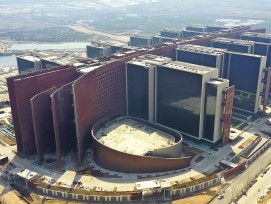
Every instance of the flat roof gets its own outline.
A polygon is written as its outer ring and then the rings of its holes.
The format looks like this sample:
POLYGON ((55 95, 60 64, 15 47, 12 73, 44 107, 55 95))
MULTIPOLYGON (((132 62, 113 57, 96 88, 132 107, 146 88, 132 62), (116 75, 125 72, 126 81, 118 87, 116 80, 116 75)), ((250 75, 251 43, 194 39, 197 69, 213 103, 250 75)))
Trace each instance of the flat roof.
POLYGON ((153 38, 167 39, 169 39, 173 41, 174 40, 179 40, 176 38, 166 37, 158 35, 154 35, 156 36, 153 36, 153 38))
POLYGON ((175 144, 175 138, 171 135, 164 132, 131 119, 125 118, 118 118, 109 122, 96 133, 96 137, 99 142, 109 147, 118 151, 130 154, 142 156, 146 155, 146 153, 151 152, 158 148, 168 147, 175 144))
POLYGON ((30 61, 34 62, 38 62, 42 60, 41 59, 37 57, 29 55, 24 55, 26 56, 18 56, 18 58, 19 58, 30 61))
POLYGON ((101 66, 103 65, 100 65, 96 66, 92 66, 80 68, 77 70, 82 73, 87 73, 96 69, 100 67, 101 66))
POLYGON ((165 28, 161 31, 165 32, 176 33, 181 33, 183 31, 179 30, 175 30, 165 29, 165 28))
POLYGON ((214 42, 218 42, 230 44, 245 45, 254 45, 255 43, 254 41, 242 40, 238 39, 228 38, 217 37, 217 38, 211 40, 214 42))
POLYGON ((228 79, 218 78, 217 79, 213 79, 210 81, 209 81, 205 83, 217 85, 222 84, 229 81, 228 79))
POLYGON ((237 52, 231 51, 226 51, 226 53, 231 54, 242 55, 246 56, 257 57, 261 58, 266 57, 266 56, 254 54, 246 53, 237 52))
POLYGON ((170 68, 183 71, 197 74, 202 75, 203 75, 210 72, 215 71, 219 71, 215 68, 213 68, 205 66, 197 65, 189 63, 174 61, 175 62, 167 63, 163 65, 162 66, 166 68, 170 68))
POLYGON ((60 65, 65 65, 72 64, 72 65, 77 63, 81 63, 74 57, 69 55, 68 56, 64 56, 58 55, 60 56, 54 56, 44 57, 40 59, 45 60, 51 62, 56 63, 60 65))
POLYGON ((248 32, 243 32, 245 33, 241 34, 241 36, 245 36, 258 37, 267 38, 271 38, 271 34, 263 33, 248 32))
POLYGON ((159 188, 170 188, 171 186, 170 182, 164 179, 160 180, 152 180, 148 181, 136 182, 136 186, 137 190, 145 190, 159 188))
POLYGON ((198 28, 206 28, 206 26, 192 25, 188 25, 185 27, 198 28))
POLYGON ((154 65, 161 65, 172 61, 172 59, 171 58, 159 56, 150 54, 145 54, 147 55, 143 55, 134 60, 129 61, 128 63, 137 65, 142 66, 146 68, 154 67, 152 66, 154 65))
POLYGON ((239 136, 240 138, 240 136, 242 133, 243 132, 239 130, 234 128, 230 128, 230 134, 229 138, 230 140, 234 140, 238 138, 239 136))
POLYGON ((30 180, 34 178, 38 175, 36 172, 33 172, 27 169, 24 169, 18 172, 17 173, 16 175, 27 180, 30 180))
POLYGON ((234 168, 238 165, 234 163, 226 160, 224 158, 221 162, 220 160, 221 163, 231 167, 234 168))
POLYGON ((184 50, 193 52, 202 53, 206 53, 212 55, 218 55, 225 54, 223 53, 227 50, 223 49, 210 47, 197 45, 189 44, 186 44, 178 46, 177 50, 184 50))
POLYGON ((110 46, 109 45, 101 44, 89 44, 91 45, 87 45, 87 47, 90 47, 102 49, 110 48, 110 46))
POLYGON ((138 38, 150 40, 152 37, 150 36, 145 36, 133 35, 135 36, 130 36, 130 38, 138 38))

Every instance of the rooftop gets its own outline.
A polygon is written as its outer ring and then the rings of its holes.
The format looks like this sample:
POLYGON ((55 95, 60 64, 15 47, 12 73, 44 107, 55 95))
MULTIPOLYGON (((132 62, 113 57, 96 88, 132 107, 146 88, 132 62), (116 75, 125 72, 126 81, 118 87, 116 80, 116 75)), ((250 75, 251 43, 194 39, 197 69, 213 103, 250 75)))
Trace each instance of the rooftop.
POLYGON ((136 59, 131 61, 129 61, 129 63, 145 67, 146 68, 153 67, 153 65, 162 65, 164 64, 172 61, 172 59, 167 57, 158 56, 156 55, 147 54, 145 55, 140 56, 136 59))
POLYGON ((78 65, 84 65, 78 61, 75 57, 71 56, 67 55, 69 56, 64 56, 60 55, 58 56, 53 56, 43 57, 42 60, 44 60, 56 63, 60 65, 66 65, 70 64, 73 65, 77 65, 77 67, 79 62, 80 64, 78 65))
POLYGON ((171 187, 171 185, 168 181, 163 179, 164 180, 152 180, 148 181, 136 182, 136 186, 137 190, 145 190, 159 188, 167 188, 171 187))
POLYGON ((254 41, 243 40, 230 38, 223 38, 220 37, 213 39, 212 42, 218 42, 230 44, 245 45, 253 45, 255 44, 254 41))
POLYGON ((229 81, 228 79, 218 78, 216 79, 211 79, 213 80, 206 82, 209 84, 217 85, 222 84, 229 81))
POLYGON ((211 55, 219 55, 224 53, 225 51, 226 50, 222 49, 210 47, 203 46, 190 44, 186 44, 178 46, 177 50, 185 50, 193 52, 202 53, 207 53, 211 55))
POLYGON ((163 32, 168 32, 175 33, 179 33, 183 31, 173 30, 164 28, 162 31, 163 32))
POLYGON ((24 56, 18 56, 18 58, 19 58, 30 61, 35 62, 39 62, 40 60, 40 58, 34 56, 28 55, 24 56))
POLYGON ((132 38, 136 38, 147 39, 151 39, 153 37, 149 36, 142 36, 138 35, 129 36, 132 38))
POLYGON ((163 65, 163 67, 168 68, 175 69, 183 71, 197 74, 202 75, 206 74, 213 71, 219 71, 215 68, 213 68, 205 66, 197 65, 189 63, 181 62, 174 61, 163 65))
POLYGON ((33 172, 27 169, 24 169, 18 172, 17 173, 16 175, 27 180, 30 180, 36 177, 37 176, 39 175, 35 172, 33 172))
POLYGON ((246 32, 242 34, 242 36, 246 36, 257 37, 267 38, 271 38, 271 34, 263 33, 258 33, 250 32, 246 32))
POLYGON ((100 67, 101 66, 103 65, 97 65, 95 66, 90 66, 79 68, 78 71, 82 73, 87 73, 96 69, 100 67))
POLYGON ((176 38, 166 37, 158 35, 152 37, 155 38, 166 39, 175 40, 179 40, 176 38))
POLYGON ((111 121, 98 131, 96 135, 97 140, 101 143, 113 149, 130 154, 144 156, 149 152, 154 150, 154 149, 166 147, 175 144, 175 138, 172 136, 166 133, 143 124, 128 118, 118 119, 111 121))

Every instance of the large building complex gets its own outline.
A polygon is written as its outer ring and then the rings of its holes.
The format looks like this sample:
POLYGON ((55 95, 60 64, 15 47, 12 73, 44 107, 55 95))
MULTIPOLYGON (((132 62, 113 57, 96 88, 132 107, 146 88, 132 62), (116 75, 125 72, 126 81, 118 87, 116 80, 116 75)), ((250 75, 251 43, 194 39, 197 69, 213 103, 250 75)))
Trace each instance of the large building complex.
POLYGON ((203 139, 212 142, 217 142, 222 136, 222 130, 223 126, 221 120, 224 113, 224 107, 221 105, 225 98, 224 92, 229 86, 229 80, 218 79, 218 69, 181 62, 173 62, 168 58, 150 55, 146 55, 127 63, 127 113, 132 116, 155 122, 175 129, 187 136, 195 138, 199 140, 203 139), (138 84, 139 80, 142 83, 138 84))
MULTIPOLYGON (((181 61, 218 68, 221 77, 230 81, 230 85, 234 85, 236 90, 234 104, 234 112, 236 117, 244 119, 258 112, 261 107, 261 101, 263 94, 266 90, 266 86, 262 82, 267 82, 266 63, 266 56, 243 53, 240 51, 240 47, 235 47, 241 52, 234 52, 228 51, 229 45, 235 46, 235 39, 215 38, 217 39, 212 40, 212 44, 217 41, 223 49, 213 48, 195 45, 183 45, 178 47, 176 51, 176 60, 181 61), (246 77, 242 77, 242 73, 246 73, 246 77)), ((253 50, 255 42, 245 41, 249 46, 245 45, 237 40, 236 42, 242 46, 246 51, 253 50)))
MULTIPOLYGON (((209 45, 211 40, 217 37, 221 37, 238 38, 242 32, 251 30, 247 25, 217 32, 204 34, 182 41, 175 41, 169 44, 163 44, 142 50, 137 50, 127 53, 121 53, 122 55, 117 57, 113 55, 108 58, 98 58, 99 65, 93 67, 93 62, 86 61, 85 66, 88 68, 86 72, 78 71, 78 67, 72 65, 60 66, 53 69, 45 69, 41 71, 28 73, 7 79, 9 93, 15 130, 18 151, 26 155, 38 153, 41 160, 44 152, 47 152, 50 144, 55 144, 58 161, 61 161, 61 157, 73 149, 77 151, 78 155, 78 163, 82 162, 87 148, 91 147, 90 133, 93 126, 96 122, 105 117, 112 115, 117 115, 122 116, 127 115, 126 90, 126 63, 143 55, 150 54, 163 56, 173 58, 176 56, 176 49, 179 45, 186 44, 190 44, 209 45), (45 135, 49 141, 45 143, 44 140, 45 135), (41 124, 46 124, 46 128, 41 124)), ((195 111, 193 106, 189 106, 185 109, 181 106, 188 104, 192 97, 200 101, 211 101, 216 91, 220 94, 220 88, 206 89, 206 84, 211 83, 211 78, 218 78, 218 70, 207 68, 197 68, 193 65, 187 65, 180 63, 167 63, 166 65, 156 65, 157 73, 156 79, 157 83, 156 122, 178 129, 198 139, 204 139, 213 142, 220 138, 215 136, 216 133, 210 129, 204 130, 204 118, 208 117, 212 115, 213 109, 204 113, 204 105, 199 103, 195 105, 195 111), (164 110, 172 111, 176 109, 183 114, 189 114, 193 116, 197 122, 187 127, 180 126, 173 121, 165 121, 163 115, 169 114, 164 110), (177 79, 187 75, 189 77, 195 76, 195 83, 186 80, 179 82, 177 79), (191 94, 180 85, 186 85, 178 83, 187 83, 191 85, 191 94), (213 140, 209 137, 204 138, 204 131, 208 132, 214 132, 213 140), (184 95, 173 97, 174 92, 179 93, 184 95), (207 91, 210 96, 210 100, 203 94, 207 91), (171 80, 164 83, 167 79, 172 77, 176 80, 171 80), (162 90, 169 90, 166 93, 162 90)), ((220 87, 224 87, 227 82, 219 79, 218 82, 214 82, 209 86, 220 87)), ((228 124, 225 129, 223 132, 229 132, 228 124)), ((184 117, 182 115, 176 117, 184 117)))

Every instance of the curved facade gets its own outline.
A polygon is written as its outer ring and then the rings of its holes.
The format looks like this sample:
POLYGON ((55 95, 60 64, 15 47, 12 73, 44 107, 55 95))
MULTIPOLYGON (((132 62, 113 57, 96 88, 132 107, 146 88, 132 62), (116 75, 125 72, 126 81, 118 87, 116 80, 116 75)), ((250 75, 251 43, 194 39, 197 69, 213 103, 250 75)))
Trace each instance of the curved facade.
POLYGON ((59 161, 61 160, 61 156, 67 153, 72 149, 75 149, 77 145, 76 144, 77 142, 75 132, 74 114, 73 103, 72 86, 73 82, 71 82, 61 87, 51 94, 51 101, 53 121, 54 127, 54 131, 56 147, 56 152, 58 160, 59 161))
POLYGON ((95 123, 92 129, 91 134, 93 142, 93 149, 94 159, 97 164, 104 168, 111 170, 120 172, 139 173, 144 173, 161 172, 175 170, 184 168, 190 166, 191 157, 181 157, 182 145, 182 138, 181 134, 167 127, 145 121, 137 118, 129 117, 124 117, 131 119, 135 121, 159 130, 169 134, 174 137, 176 142, 174 145, 154 150, 154 156, 143 156, 130 154, 118 151, 107 146, 98 141, 96 137, 96 134, 100 128, 104 126, 107 123, 112 120, 112 117, 108 117, 102 119, 95 123))
POLYGON ((50 95, 58 88, 54 87, 38 94, 31 99, 31 104, 33 123, 35 139, 37 151, 38 159, 39 162, 43 162, 42 161, 44 157, 44 152, 47 150, 54 150, 56 149, 55 144, 54 133, 54 129, 52 116, 51 105, 51 99, 50 95))

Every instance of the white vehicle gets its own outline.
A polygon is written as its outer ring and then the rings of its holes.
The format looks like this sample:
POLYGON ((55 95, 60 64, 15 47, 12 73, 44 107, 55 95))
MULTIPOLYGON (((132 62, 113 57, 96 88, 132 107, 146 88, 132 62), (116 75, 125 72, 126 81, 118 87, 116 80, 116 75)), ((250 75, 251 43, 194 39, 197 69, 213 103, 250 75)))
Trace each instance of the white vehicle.
POLYGON ((219 194, 218 197, 218 199, 223 199, 224 197, 224 195, 223 194, 219 194))

